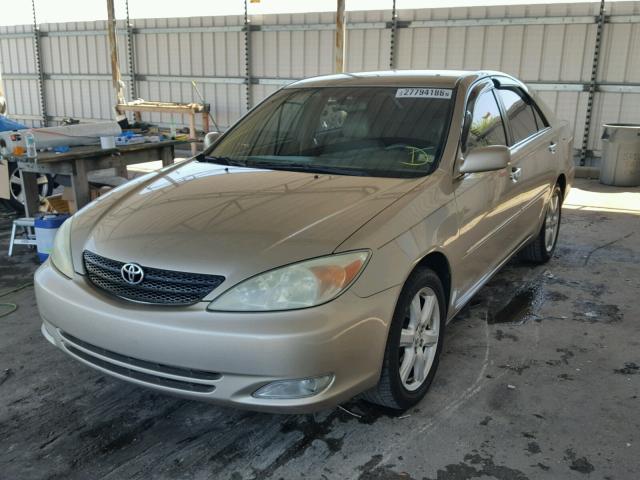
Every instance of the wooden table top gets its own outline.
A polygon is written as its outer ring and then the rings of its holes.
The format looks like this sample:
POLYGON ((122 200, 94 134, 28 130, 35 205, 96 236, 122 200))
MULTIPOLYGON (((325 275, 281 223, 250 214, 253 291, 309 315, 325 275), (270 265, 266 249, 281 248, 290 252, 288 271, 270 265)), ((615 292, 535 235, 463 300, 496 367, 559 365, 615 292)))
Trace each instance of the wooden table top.
MULTIPOLYGON (((70 151, 63 153, 57 153, 52 151, 38 152, 37 159, 37 163, 48 163, 70 161, 85 158, 106 156, 153 149, 182 144, 190 142, 181 140, 169 140, 165 141, 150 143, 141 143, 129 145, 121 145, 111 149, 102 149, 100 145, 86 146, 76 146, 70 147, 70 151)), ((12 156, 12 160, 17 161, 32 160, 24 156, 12 156)))

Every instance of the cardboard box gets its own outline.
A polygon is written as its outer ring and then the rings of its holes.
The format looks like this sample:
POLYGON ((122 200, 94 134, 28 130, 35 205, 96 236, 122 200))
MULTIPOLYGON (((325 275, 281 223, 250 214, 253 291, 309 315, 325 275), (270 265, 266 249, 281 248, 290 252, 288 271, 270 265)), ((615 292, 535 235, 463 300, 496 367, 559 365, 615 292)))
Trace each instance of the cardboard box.
POLYGON ((62 198, 62 194, 57 194, 45 198, 44 205, 44 211, 48 213, 76 213, 71 211, 71 203, 75 206, 74 202, 70 202, 62 198))
POLYGON ((8 162, 4 159, 0 159, 0 198, 5 199, 10 199, 10 188, 9 177, 8 162))
POLYGON ((105 193, 111 190, 114 187, 108 186, 95 187, 91 186, 90 191, 90 197, 92 201, 94 200, 105 193))
MULTIPOLYGON (((69 208, 69 213, 72 214, 77 212, 77 207, 73 196, 73 192, 71 188, 65 186, 61 195, 61 200, 67 201, 69 208)), ((90 200, 92 201, 110 190, 114 187, 108 186, 102 186, 100 187, 90 186, 90 200)))

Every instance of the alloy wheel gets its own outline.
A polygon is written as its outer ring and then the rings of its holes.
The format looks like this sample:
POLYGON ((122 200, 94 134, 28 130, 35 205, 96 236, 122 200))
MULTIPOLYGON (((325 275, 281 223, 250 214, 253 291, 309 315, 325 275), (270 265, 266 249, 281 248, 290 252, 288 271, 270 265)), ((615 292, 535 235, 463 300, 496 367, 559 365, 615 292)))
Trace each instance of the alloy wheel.
POLYGON ((558 194, 554 193, 551 197, 549 207, 545 219, 545 248, 547 252, 551 252, 553 250, 558 233, 560 212, 560 200, 558 194))
POLYGON ((399 348, 400 354, 399 371, 402 384, 409 391, 414 391, 420 388, 426 379, 433 364, 437 350, 440 327, 440 312, 436 293, 430 287, 425 287, 417 292, 410 304, 404 326, 401 331, 399 348))

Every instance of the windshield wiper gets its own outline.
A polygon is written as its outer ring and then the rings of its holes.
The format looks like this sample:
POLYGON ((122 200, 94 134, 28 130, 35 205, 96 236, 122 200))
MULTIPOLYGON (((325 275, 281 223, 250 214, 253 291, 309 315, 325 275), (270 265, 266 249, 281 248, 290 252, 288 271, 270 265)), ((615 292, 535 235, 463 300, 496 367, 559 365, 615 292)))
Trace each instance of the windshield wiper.
POLYGON ((209 163, 213 163, 228 166, 232 166, 247 167, 247 161, 233 159, 229 157, 217 156, 205 156, 203 155, 198 157, 198 161, 209 163))
POLYGON ((361 171, 350 168, 316 165, 303 164, 299 163, 261 162, 251 162, 249 166, 254 168, 276 170, 315 173, 358 176, 367 176, 366 172, 361 171))

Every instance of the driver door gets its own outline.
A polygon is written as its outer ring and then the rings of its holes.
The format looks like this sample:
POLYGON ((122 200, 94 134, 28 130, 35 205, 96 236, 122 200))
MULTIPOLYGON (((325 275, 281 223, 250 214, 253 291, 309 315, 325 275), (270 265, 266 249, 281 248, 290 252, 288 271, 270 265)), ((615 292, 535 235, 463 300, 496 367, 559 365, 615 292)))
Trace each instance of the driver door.
MULTIPOLYGON (((454 181, 454 192, 458 211, 459 233, 457 242, 459 281, 458 285, 459 297, 454 300, 456 308, 460 308, 473 294, 484 280, 491 275, 504 258, 511 252, 507 246, 510 242, 507 226, 513 210, 507 202, 511 180, 507 169, 495 171, 459 175, 454 181)), ((461 141, 459 161, 457 163, 455 176, 466 155, 475 148, 492 145, 507 145, 506 129, 492 83, 483 82, 471 90, 465 110, 470 114, 470 123, 461 141)))

